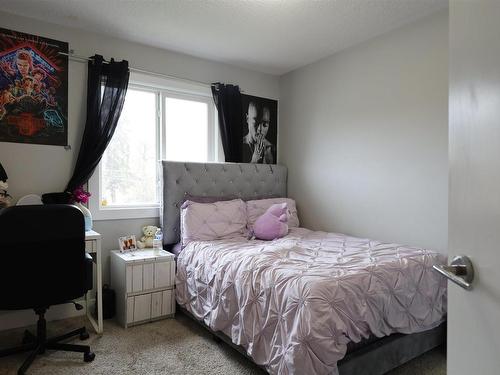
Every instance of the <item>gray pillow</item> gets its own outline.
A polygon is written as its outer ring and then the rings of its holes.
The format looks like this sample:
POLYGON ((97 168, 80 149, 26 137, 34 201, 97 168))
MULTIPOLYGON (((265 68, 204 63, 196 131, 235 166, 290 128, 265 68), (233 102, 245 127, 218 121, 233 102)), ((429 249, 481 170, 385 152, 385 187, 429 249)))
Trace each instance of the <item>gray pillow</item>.
POLYGON ((183 201, 184 202, 188 200, 197 203, 212 203, 220 201, 227 201, 236 199, 240 198, 234 195, 220 196, 195 196, 188 193, 185 193, 183 201))
POLYGON ((237 199, 241 199, 245 201, 276 198, 281 198, 277 195, 265 195, 252 197, 243 199, 238 196, 234 195, 218 196, 202 196, 192 195, 188 193, 185 193, 182 204, 183 203, 188 200, 197 203, 213 203, 219 201, 227 201, 237 199))

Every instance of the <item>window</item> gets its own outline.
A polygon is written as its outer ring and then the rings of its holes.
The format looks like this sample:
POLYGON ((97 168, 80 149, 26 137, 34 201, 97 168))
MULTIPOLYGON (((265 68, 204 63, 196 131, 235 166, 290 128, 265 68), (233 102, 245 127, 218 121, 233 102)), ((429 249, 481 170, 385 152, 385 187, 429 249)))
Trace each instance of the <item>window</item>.
POLYGON ((96 220, 128 218, 155 217, 159 215, 160 190, 158 172, 160 159, 179 161, 196 161, 201 162, 218 160, 220 154, 215 109, 209 87, 187 87, 176 82, 174 85, 156 80, 156 84, 145 79, 140 83, 132 82, 132 76, 129 86, 120 119, 112 139, 105 152, 99 165, 89 183, 91 193, 90 208, 96 220))
POLYGON ((165 109, 165 157, 167 160, 180 161, 202 161, 207 160, 208 150, 208 103, 192 100, 170 97, 165 97, 164 107, 165 109))
POLYGON ((128 91, 118 126, 112 139, 101 161, 101 192, 100 202, 103 207, 124 207, 132 205, 148 206, 157 204, 158 200, 156 185, 156 162, 158 158, 157 145, 157 121, 156 108, 157 94, 153 92, 130 88, 128 91), (140 179, 140 183, 133 183, 140 179))

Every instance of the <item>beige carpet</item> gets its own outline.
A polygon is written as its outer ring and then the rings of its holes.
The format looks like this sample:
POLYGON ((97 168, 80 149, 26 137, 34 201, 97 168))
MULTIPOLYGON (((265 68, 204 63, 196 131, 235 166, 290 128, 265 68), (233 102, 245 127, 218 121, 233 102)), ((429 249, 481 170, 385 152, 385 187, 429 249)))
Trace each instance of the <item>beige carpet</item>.
MULTIPOLYGON (((243 374, 264 374, 264 372, 227 345, 216 343, 206 331, 184 315, 178 314, 176 318, 138 326, 125 330, 112 321, 106 321, 104 335, 100 337, 92 333, 90 339, 83 342, 90 344, 97 357, 92 363, 84 363, 81 354, 75 353, 51 352, 37 358, 27 374, 67 375, 88 374, 123 375, 128 374, 218 374, 222 375, 243 374)), ((416 375, 420 374, 433 375, 446 375, 445 355, 441 349, 436 349, 390 373, 392 375, 416 375)), ((48 323, 50 337, 86 324, 83 317, 48 323)), ((27 354, 0 358, 0 374, 15 374, 27 354)), ((23 329, 0 332, 0 348, 16 345, 20 341, 23 329)), ((80 342, 77 338, 74 343, 80 342)))

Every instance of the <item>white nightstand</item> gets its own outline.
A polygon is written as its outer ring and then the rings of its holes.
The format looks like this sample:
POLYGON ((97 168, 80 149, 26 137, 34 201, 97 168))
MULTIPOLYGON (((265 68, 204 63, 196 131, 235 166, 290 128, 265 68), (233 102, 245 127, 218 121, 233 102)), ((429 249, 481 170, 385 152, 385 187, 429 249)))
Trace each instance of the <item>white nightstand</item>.
POLYGON ((117 319, 125 328, 141 323, 174 316, 175 312, 175 292, 174 288, 175 272, 175 263, 173 254, 163 250, 144 249, 132 252, 121 253, 117 250, 111 252, 111 283, 116 292, 117 319))

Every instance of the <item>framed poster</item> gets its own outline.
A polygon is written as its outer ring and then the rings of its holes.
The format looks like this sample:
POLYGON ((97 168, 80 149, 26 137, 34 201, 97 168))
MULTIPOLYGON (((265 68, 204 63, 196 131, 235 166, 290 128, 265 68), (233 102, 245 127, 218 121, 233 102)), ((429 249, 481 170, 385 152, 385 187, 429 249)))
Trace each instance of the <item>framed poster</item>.
POLYGON ((256 163, 275 164, 277 153, 277 120, 278 102, 275 100, 246 95, 242 94, 242 105, 243 117, 242 121, 243 131, 242 162, 249 163, 256 163))
POLYGON ((68 56, 58 52, 68 53, 68 43, 63 42, 15 31, 0 28, 0 142, 12 142, 67 146, 68 129, 67 114, 68 90, 68 56))

